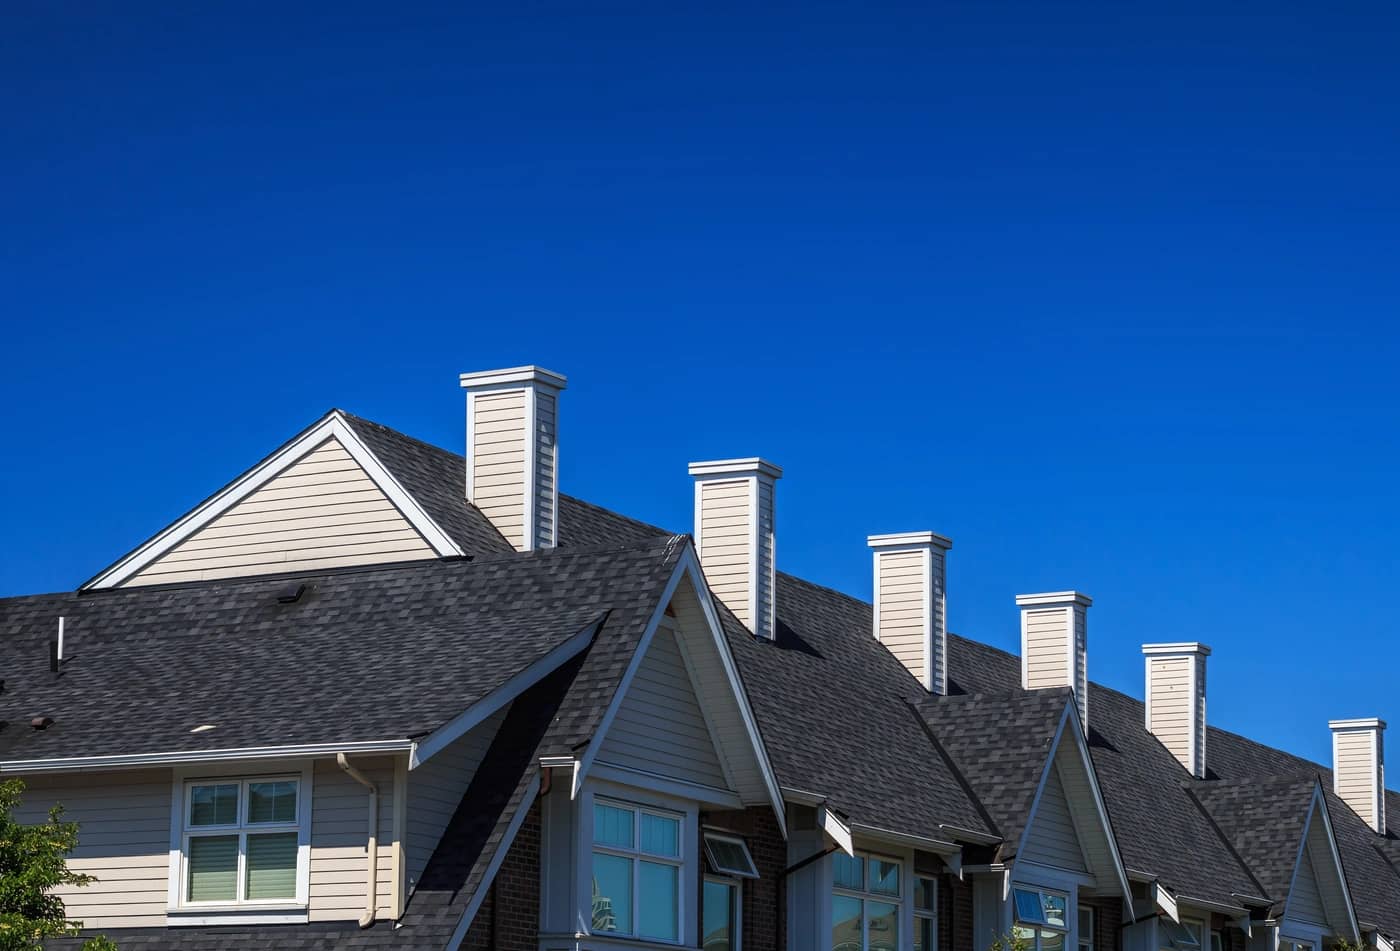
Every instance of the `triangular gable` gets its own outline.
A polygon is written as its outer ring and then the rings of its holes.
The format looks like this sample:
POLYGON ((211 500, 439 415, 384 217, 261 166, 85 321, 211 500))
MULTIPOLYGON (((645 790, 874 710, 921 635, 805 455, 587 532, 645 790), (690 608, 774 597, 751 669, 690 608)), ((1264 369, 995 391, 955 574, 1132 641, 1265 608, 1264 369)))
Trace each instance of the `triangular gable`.
POLYGON ((1074 703, 1068 702, 1043 768, 1041 782, 1016 851, 1015 861, 1084 872, 1094 877, 1093 891, 1098 894, 1119 894, 1129 909, 1132 896, 1127 878, 1074 703))
POLYGON ((377 460, 337 412, 333 412, 86 585, 84 589, 175 582, 400 561, 462 554, 458 548, 377 460))
POLYGON ((1284 918, 1322 926, 1332 933, 1357 940, 1359 935, 1350 895, 1320 785, 1315 791, 1294 867, 1293 877, 1285 904, 1284 918))

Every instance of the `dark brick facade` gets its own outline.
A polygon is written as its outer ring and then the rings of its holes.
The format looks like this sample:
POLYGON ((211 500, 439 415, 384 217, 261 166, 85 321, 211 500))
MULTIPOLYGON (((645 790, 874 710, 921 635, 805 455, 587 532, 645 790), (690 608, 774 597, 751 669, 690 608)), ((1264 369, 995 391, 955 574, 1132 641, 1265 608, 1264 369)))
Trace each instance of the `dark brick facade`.
POLYGON ((538 946, 541 822, 540 806, 537 801, 530 809, 477 914, 461 947, 465 951, 536 951, 538 946))
POLYGON ((1095 900, 1091 899, 1080 899, 1084 904, 1093 909, 1094 923, 1094 951, 1121 951, 1123 935, 1122 927, 1123 907, 1121 898, 1095 900))
POLYGON ((973 951, 973 890, 970 883, 962 881, 951 875, 942 875, 940 879, 938 899, 938 944, 940 951, 973 951))
POLYGON ((745 837, 760 877, 743 881, 742 946, 746 951, 785 951, 785 872, 788 848, 770 807, 752 807, 742 810, 707 812, 701 815, 702 824, 732 832, 745 837))

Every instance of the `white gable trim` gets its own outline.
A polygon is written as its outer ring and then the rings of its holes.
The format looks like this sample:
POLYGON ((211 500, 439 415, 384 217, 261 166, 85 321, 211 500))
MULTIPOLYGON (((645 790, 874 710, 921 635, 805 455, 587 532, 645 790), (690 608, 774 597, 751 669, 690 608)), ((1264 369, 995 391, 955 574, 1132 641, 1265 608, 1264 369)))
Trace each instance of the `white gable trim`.
POLYGON ((409 768, 413 770, 503 708, 518 696, 580 652, 591 642, 601 622, 601 618, 587 626, 536 661, 517 673, 472 706, 416 743, 410 757, 409 768))
MULTIPOLYGON (((1294 869, 1289 886, 1289 897, 1290 901, 1303 862, 1311 860, 1308 844, 1313 822, 1320 814, 1332 862, 1332 872, 1340 883, 1346 912, 1345 926, 1349 929, 1344 936, 1353 941, 1360 941, 1360 931, 1356 917, 1354 907, 1320 784, 1316 786, 1295 859, 1294 869)), ((1326 897, 1322 896, 1329 919, 1328 925, 1337 926, 1331 919, 1335 910, 1327 906, 1326 897)), ((1319 870, 1315 866, 1313 870, 1316 877, 1319 870)), ((1319 892, 1323 883, 1319 882, 1319 892)), ((1285 913, 1289 910, 1286 904, 1285 913)))
MULTIPOLYGON (((661 595, 645 630, 613 697, 608 706, 574 773, 571 797, 577 799, 610 727, 613 723, 670 603, 682 579, 690 579, 705 618, 759 767, 781 832, 786 837, 786 819, 783 798, 729 646, 691 544, 686 542, 675 569, 661 595)), ((717 750, 722 763, 725 751, 717 750)))
POLYGON ((463 555, 462 550, 431 518, 363 443, 338 411, 333 411, 227 486, 82 586, 79 590, 116 587, 121 585, 292 466, 314 448, 330 438, 335 437, 439 557, 463 555))
MULTIPOLYGON (((1084 731, 1079 721, 1077 705, 1072 699, 1067 702, 1053 741, 1047 753, 1039 784, 1015 854, 1018 860, 1024 850, 1043 794, 1055 765, 1060 746, 1066 736, 1072 737, 1074 748, 1085 771, 1093 797, 1100 828, 1106 837, 1113 860, 1113 873, 1120 887, 1125 916, 1128 921, 1134 920, 1132 909, 1132 894, 1126 871, 1088 749, 1084 731)), ((1090 868, 1091 874, 1100 875, 1100 870, 1090 868)))

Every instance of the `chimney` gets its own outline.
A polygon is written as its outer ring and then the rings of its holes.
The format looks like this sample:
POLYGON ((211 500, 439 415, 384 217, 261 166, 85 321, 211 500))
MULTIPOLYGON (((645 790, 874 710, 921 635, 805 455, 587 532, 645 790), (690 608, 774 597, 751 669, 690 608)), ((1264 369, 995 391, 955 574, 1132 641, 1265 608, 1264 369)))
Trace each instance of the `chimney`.
POLYGON ((1196 779, 1206 778, 1206 659, 1212 651, 1209 647, 1197 642, 1145 644, 1142 649, 1146 659, 1146 726, 1196 779))
POLYGON ((868 536, 868 545, 873 550, 874 584, 874 634, 930 692, 939 695, 947 695, 945 555, 952 545, 951 540, 930 531, 868 536))
POLYGON ((1074 693, 1083 730, 1088 731, 1087 699, 1087 609, 1092 603, 1090 596, 1074 591, 1018 595, 1015 600, 1021 611, 1021 647, 1022 687, 1027 690, 1036 689, 1070 687, 1074 693))
POLYGON ((691 463, 688 471, 695 479, 695 540, 705 578, 712 592, 759 638, 771 640, 775 637, 775 482, 783 473, 779 467, 758 457, 691 463))
POLYGON ((1386 825, 1383 738, 1386 722, 1376 718, 1328 721, 1333 739, 1333 768, 1334 792, 1380 835, 1386 835, 1386 825))
POLYGON ((557 413, 558 395, 566 386, 566 377, 533 365, 514 368, 461 374, 460 382, 466 393, 466 496, 519 552, 554 547, 557 542, 557 413))

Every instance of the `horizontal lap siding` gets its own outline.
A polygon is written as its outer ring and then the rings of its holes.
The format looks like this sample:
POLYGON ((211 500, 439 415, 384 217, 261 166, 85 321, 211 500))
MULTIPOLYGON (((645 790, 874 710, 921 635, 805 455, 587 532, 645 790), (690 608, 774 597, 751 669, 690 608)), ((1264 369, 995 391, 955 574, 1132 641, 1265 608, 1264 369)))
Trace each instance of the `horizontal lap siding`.
MULTIPOLYGON (((1304 848, 1286 904, 1286 913, 1288 917, 1319 924, 1326 924, 1327 918, 1313 859, 1308 848, 1304 848)), ((1313 821, 1321 821, 1315 816, 1313 821)))
POLYGON ((1029 825, 1022 857, 1034 862, 1075 871, 1086 871, 1087 869, 1064 789, 1057 770, 1052 764, 1050 774, 1029 825))
MULTIPOLYGON (((366 899, 368 817, 369 790, 345 774, 333 761, 317 761, 313 776, 312 831, 310 874, 309 914, 312 921, 357 919, 364 911, 366 899)), ((380 917, 392 917, 394 880, 393 819, 394 772, 392 759, 353 759, 353 764, 377 785, 379 791, 377 905, 380 917)))
POLYGON ((504 709, 408 773, 408 791, 406 845, 408 884, 410 889, 414 887, 460 802, 506 713, 504 709))
POLYGON ((753 626, 750 608, 750 585, 754 566, 750 564, 752 529, 752 479, 700 483, 701 499, 700 556, 707 582, 712 590, 742 622, 753 626))
POLYGON ((435 553, 334 436, 127 581, 134 585, 200 580, 434 557, 435 553))
POLYGON ((539 547, 552 547, 556 541, 557 457, 557 399, 547 392, 537 392, 535 413, 536 465, 535 479, 536 541, 539 547))
POLYGON ((517 550, 523 548, 525 511, 524 498, 526 451, 525 437, 526 395, 524 390, 472 394, 472 457, 470 461, 473 475, 472 501, 517 550))
POLYGON ((925 551, 916 551, 879 553, 880 575, 878 596, 880 641, 918 678, 923 679, 929 626, 927 617, 925 551))
POLYGON ((1069 632, 1067 628, 1069 621, 1067 608, 1059 607, 1050 609, 1028 610, 1024 612, 1025 636, 1025 658, 1027 677, 1026 687, 1030 689, 1071 686, 1067 657, 1069 632))
POLYGON ((1372 762, 1372 733, 1368 731, 1345 732, 1339 730, 1335 735, 1335 792, 1364 819, 1374 827, 1376 820, 1376 795, 1377 779, 1372 762))
POLYGON ((757 487, 758 497, 758 507, 755 516, 758 521, 758 540, 756 581, 757 587, 756 600, 758 615, 751 626, 756 634, 766 637, 772 637, 775 620, 775 609, 773 588, 775 565, 775 486, 765 479, 759 479, 757 487))
POLYGON ((616 715, 597 757, 600 761, 715 787, 725 787, 727 783, 673 632, 659 628, 616 715))
POLYGON ((71 871, 96 877, 96 881, 84 888, 62 887, 56 890, 66 905, 68 916, 94 929, 164 926, 168 902, 171 801, 171 775, 168 771, 148 770, 85 776, 46 776, 27 778, 23 802, 14 814, 17 821, 30 825, 44 822, 49 808, 57 802, 65 806, 65 819, 79 822, 79 844, 68 863, 71 871))
POLYGON ((1181 762, 1186 762, 1190 749, 1193 716, 1192 706, 1196 699, 1191 696, 1191 670, 1192 658, 1188 657, 1149 658, 1150 723, 1149 729, 1181 762))

